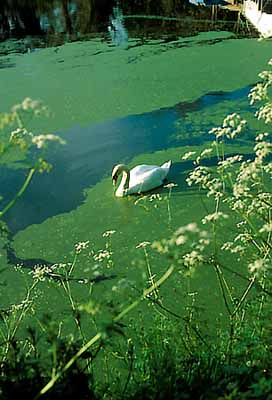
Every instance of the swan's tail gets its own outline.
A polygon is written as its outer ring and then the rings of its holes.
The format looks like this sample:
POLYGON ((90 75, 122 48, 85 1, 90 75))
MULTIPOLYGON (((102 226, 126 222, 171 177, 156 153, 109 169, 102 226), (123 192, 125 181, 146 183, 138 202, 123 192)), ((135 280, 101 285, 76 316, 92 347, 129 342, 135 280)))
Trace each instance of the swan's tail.
POLYGON ((161 165, 161 168, 163 168, 167 170, 167 172, 170 168, 172 163, 172 161, 170 160, 161 165))

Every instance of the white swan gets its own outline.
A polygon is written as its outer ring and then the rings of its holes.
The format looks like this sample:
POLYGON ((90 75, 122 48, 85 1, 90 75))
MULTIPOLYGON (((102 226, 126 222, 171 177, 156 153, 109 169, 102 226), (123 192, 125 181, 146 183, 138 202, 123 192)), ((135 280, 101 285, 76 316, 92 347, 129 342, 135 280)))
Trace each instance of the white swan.
POLYGON ((162 185, 168 174, 169 170, 171 166, 171 159, 160 166, 150 165, 139 165, 130 170, 123 164, 119 164, 114 167, 112 173, 112 180, 114 185, 116 185, 118 177, 122 172, 122 177, 121 182, 115 193, 115 196, 120 197, 126 196, 132 194, 137 194, 149 191, 153 189, 162 185))

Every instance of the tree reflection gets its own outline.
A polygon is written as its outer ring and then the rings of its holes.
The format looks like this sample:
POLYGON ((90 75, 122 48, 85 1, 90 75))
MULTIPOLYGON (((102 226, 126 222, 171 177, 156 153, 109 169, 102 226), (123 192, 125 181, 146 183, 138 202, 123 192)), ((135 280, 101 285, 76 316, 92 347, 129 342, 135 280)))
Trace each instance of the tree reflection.
MULTIPOLYGON (((177 30, 183 23, 184 16, 188 16, 197 19, 207 20, 214 24, 214 20, 211 22, 211 13, 210 8, 193 5, 187 0, 73 0, 0 0, 0 41, 10 36, 52 34, 64 34, 73 35, 77 37, 93 32, 101 31, 106 32, 114 7, 119 6, 125 16, 129 15, 152 16, 162 16, 161 20, 153 21, 153 27, 164 27, 167 22, 166 17, 177 18, 177 21, 171 21, 171 27, 172 31, 177 30)), ((227 10, 220 10, 220 20, 234 20, 236 15, 227 12, 227 10)), ((141 28, 145 29, 151 25, 150 19, 141 20, 141 28)), ((126 24, 132 24, 134 29, 139 21, 133 24, 130 19, 126 24)))

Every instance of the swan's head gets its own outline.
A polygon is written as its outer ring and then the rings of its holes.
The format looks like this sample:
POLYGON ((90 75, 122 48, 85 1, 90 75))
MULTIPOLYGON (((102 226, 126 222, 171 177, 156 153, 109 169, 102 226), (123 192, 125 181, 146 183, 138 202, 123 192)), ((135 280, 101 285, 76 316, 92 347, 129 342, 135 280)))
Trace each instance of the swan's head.
POLYGON ((114 167, 112 171, 112 181, 114 186, 116 186, 118 178, 121 173, 126 170, 126 168, 124 164, 119 164, 115 166, 114 167))

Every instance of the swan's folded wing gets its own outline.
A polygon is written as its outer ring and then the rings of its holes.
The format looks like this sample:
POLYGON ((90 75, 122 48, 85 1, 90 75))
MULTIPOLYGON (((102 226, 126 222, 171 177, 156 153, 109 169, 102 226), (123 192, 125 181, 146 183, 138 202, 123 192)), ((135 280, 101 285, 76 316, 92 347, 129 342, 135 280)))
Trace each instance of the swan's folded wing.
POLYGON ((153 171, 160 167, 153 165, 149 165, 141 164, 143 165, 139 165, 130 170, 130 179, 133 180, 142 179, 145 174, 153 171))
POLYGON ((129 194, 136 193, 146 192, 155 188, 162 185, 163 181, 165 178, 166 174, 165 170, 157 166, 142 165, 134 168, 131 172, 129 188, 129 194))

